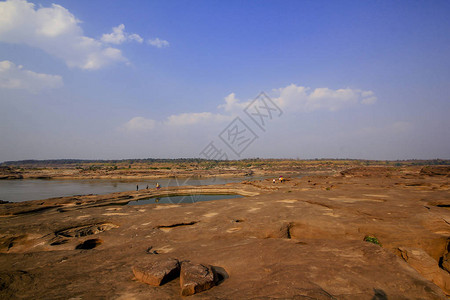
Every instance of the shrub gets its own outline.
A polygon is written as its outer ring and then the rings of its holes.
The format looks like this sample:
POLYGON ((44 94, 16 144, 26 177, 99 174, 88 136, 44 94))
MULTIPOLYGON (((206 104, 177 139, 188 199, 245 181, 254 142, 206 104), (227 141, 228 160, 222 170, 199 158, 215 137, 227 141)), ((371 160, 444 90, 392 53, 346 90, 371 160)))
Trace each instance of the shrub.
POLYGON ((376 237, 367 235, 367 236, 364 237, 364 241, 372 243, 377 245, 382 246, 382 245, 378 239, 376 237))

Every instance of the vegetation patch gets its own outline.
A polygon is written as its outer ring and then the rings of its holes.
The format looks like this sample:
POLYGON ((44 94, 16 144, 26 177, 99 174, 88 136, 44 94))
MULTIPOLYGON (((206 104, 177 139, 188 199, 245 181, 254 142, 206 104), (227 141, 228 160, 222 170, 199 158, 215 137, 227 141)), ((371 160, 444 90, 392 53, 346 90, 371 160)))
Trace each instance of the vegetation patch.
POLYGON ((381 248, 382 244, 381 243, 376 237, 367 235, 367 236, 364 237, 364 241, 372 243, 380 246, 381 248))

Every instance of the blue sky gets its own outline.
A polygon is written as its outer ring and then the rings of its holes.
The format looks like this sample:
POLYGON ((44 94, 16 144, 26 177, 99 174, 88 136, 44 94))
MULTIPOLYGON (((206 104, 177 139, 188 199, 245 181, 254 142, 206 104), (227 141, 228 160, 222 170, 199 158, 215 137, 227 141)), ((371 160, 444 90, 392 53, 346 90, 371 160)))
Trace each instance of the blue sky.
POLYGON ((446 1, 84 1, 15 1, 0 1, 0 160, 69 158, 110 159, 160 157, 201 157, 202 150, 211 142, 230 158, 262 157, 281 158, 306 158, 417 159, 450 158, 450 19, 450 2, 446 1), (237 116, 259 137, 237 156, 219 135, 237 116), (263 131, 243 111, 263 90, 283 114, 268 120, 263 131))

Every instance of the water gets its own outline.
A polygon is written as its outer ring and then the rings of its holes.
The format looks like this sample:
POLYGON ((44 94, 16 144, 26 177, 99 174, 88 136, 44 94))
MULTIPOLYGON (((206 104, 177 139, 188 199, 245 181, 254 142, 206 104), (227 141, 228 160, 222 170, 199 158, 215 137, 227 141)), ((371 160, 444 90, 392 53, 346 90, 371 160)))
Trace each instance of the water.
POLYGON ((134 180, 136 181, 124 180, 94 179, 62 180, 48 180, 36 179, 14 180, 0 180, 0 200, 16 202, 45 199, 55 197, 60 197, 77 195, 98 194, 104 194, 136 190, 136 184, 141 189, 145 189, 148 185, 150 189, 154 189, 157 182, 163 187, 172 186, 195 185, 201 185, 222 184, 247 180, 251 180, 264 179, 260 177, 217 177, 215 178, 169 178, 146 180, 134 180))
POLYGON ((202 195, 198 194, 196 195, 175 196, 163 197, 157 197, 145 199, 134 201, 129 202, 128 205, 142 205, 146 204, 167 203, 177 204, 182 203, 192 203, 204 201, 208 201, 226 199, 240 198, 244 196, 238 195, 202 195))

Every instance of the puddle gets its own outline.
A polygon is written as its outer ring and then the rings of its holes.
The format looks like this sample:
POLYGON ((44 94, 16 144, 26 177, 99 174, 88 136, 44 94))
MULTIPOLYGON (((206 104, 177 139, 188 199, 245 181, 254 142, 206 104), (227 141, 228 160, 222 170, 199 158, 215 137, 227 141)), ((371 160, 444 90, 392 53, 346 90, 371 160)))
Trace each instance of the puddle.
POLYGON ((167 197, 155 197, 134 201, 130 201, 127 205, 140 205, 162 203, 170 204, 187 203, 192 203, 205 201, 209 201, 227 199, 240 198, 244 196, 238 195, 201 195, 196 195, 173 196, 167 197))

